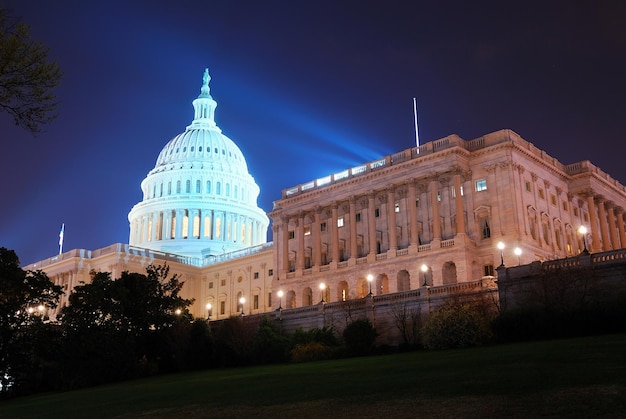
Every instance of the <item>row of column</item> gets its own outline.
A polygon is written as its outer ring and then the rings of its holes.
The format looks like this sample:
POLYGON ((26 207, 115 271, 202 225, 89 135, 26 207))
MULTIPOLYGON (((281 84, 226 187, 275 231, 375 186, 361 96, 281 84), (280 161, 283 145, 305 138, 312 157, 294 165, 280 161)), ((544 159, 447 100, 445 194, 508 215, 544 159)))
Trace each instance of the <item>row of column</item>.
MULTIPOLYGON (((407 188, 407 202, 409 223, 409 246, 419 246, 419 236, 418 213, 416 206, 417 193, 415 181, 402 185, 407 188)), ((397 250, 398 246, 396 231, 397 225, 395 206, 396 187, 390 187, 385 190, 387 222, 389 236, 389 251, 397 250)), ((375 192, 370 192, 367 197, 367 231, 369 251, 369 255, 376 254, 378 249, 378 239, 376 227, 376 199, 379 195, 375 192)), ((274 237, 279 239, 279 246, 281 270, 287 272, 289 261, 289 227, 290 217, 283 215, 279 224, 274 226, 274 237)), ((439 194, 439 183, 437 179, 429 181, 428 192, 432 217, 432 240, 441 240, 442 235, 440 223, 439 194)), ((313 267, 322 265, 321 218, 322 207, 317 207, 314 212, 311 226, 313 267)), ((455 174, 453 178, 456 224, 456 234, 466 233, 463 199, 461 191, 461 175, 455 174)), ((339 261, 339 229, 338 225, 339 213, 339 203, 331 203, 329 227, 330 231, 331 261, 339 261)), ((305 211, 300 211, 295 220, 295 237, 297 241, 296 260, 296 269, 303 269, 305 265, 305 242, 304 227, 305 211)), ((350 197, 348 206, 350 259, 356 257, 357 242, 356 207, 358 198, 350 197)))
POLYGON ((591 194, 587 194, 586 198, 590 217, 590 232, 592 239, 589 250, 593 252, 606 251, 622 248, 626 246, 625 214, 623 208, 617 208, 612 205, 607 205, 607 201, 600 197, 595 196, 591 194))
POLYGON ((257 243, 261 237, 259 222, 249 217, 224 211, 194 209, 190 210, 179 209, 177 210, 146 214, 133 221, 133 236, 129 242, 139 244, 163 240, 182 238, 203 238, 211 240, 219 240, 239 242, 246 244, 253 245, 257 243), (241 231, 245 225, 245 234, 241 231))

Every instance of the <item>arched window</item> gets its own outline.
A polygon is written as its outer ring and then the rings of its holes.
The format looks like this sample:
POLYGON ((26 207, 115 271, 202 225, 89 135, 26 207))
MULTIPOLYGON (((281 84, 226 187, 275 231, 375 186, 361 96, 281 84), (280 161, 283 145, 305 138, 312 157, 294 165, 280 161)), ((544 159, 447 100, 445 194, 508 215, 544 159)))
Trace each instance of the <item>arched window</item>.
POLYGON ((234 187, 234 198, 237 199, 238 199, 238 187, 236 184, 234 187))
POLYGON ((198 180, 196 182, 196 193, 201 193, 201 182, 202 181, 198 180))
POLYGON ((170 180, 168 183, 168 195, 171 195, 172 191, 172 184, 170 180))
POLYGON ((303 289, 302 296, 303 306, 309 306, 313 305, 313 297, 312 290, 310 287, 306 287, 303 289))
POLYGON ((442 280, 444 285, 449 284, 453 284, 457 283, 456 266, 453 262, 449 261, 449 262, 444 263, 442 271, 442 280))
POLYGON ((230 185, 228 182, 226 185, 226 196, 229 197, 230 195, 230 185))
POLYGON ((206 193, 209 194, 211 193, 211 181, 207 181, 206 184, 206 193))
POLYGON ((221 182, 218 181, 216 185, 216 194, 219 195, 221 194, 221 182))
POLYGON ((181 182, 179 179, 177 182, 176 189, 176 193, 179 194, 181 193, 181 182))
POLYGON ((406 291, 410 290, 410 275, 408 271, 406 270, 402 270, 397 273, 397 291, 406 291))
POLYGON ((185 189, 186 193, 190 193, 191 189, 191 182, 190 180, 186 180, 186 187, 185 189))

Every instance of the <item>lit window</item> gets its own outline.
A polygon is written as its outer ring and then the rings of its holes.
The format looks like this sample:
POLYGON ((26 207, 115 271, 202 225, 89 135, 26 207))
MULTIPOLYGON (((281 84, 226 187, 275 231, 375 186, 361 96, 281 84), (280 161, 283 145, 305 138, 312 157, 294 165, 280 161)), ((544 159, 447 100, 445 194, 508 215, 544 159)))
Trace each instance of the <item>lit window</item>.
POLYGON ((476 191, 478 192, 482 191, 487 190, 487 184, 486 179, 483 179, 476 181, 476 191))
POLYGON ((304 235, 307 236, 311 234, 311 227, 309 226, 305 226, 304 229, 304 235))
POLYGON ((339 227, 343 227, 344 225, 344 219, 345 218, 341 217, 337 219, 337 226, 339 227))
POLYGON ((437 193, 437 202, 441 202, 441 193, 439 190, 437 193))
POLYGON ((399 203, 395 203, 394 208, 395 213, 399 213, 400 211, 400 207, 399 203))

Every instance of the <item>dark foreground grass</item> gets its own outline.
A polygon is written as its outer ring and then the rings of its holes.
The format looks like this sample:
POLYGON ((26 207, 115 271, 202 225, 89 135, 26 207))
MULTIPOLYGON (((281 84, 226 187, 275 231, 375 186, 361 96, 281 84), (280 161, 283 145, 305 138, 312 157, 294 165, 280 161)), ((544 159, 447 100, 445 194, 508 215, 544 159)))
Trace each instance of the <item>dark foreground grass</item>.
POLYGON ((21 418, 122 417, 192 418, 203 417, 243 418, 250 417, 368 418, 381 417, 407 418, 426 417, 623 417, 626 413, 626 334, 584 338, 538 342, 439 352, 418 352, 395 355, 309 363, 219 370, 157 377, 78 391, 40 395, 0 402, 0 416, 21 418))

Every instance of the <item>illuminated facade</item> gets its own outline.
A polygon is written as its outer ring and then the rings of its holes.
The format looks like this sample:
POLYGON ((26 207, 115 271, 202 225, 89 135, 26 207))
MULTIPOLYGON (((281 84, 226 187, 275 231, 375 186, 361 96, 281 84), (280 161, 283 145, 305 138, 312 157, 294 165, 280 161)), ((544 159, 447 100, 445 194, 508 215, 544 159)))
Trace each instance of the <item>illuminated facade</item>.
POLYGON ((82 281, 88 282, 90 270, 111 272, 115 279, 125 270, 143 272, 149 264, 166 264, 185 281, 182 296, 196 300, 190 310, 197 317, 225 318, 238 313, 253 314, 274 311, 277 307, 292 308, 365 297, 370 291, 376 295, 453 285, 493 277, 501 262, 508 266, 572 256, 584 251, 598 252, 626 247, 625 213, 626 207, 626 188, 588 161, 564 165, 508 129, 467 141, 454 135, 284 190, 271 211, 273 243, 264 243, 269 219, 257 206, 258 187, 248 172, 246 162, 238 147, 222 133, 214 121, 215 101, 210 97, 206 71, 201 93, 194 103, 194 122, 164 147, 154 168, 142 182, 143 200, 129 212, 130 245, 118 244, 92 251, 76 249, 26 267, 44 270, 52 280, 70 290, 82 281), (580 225, 588 228, 586 236, 579 233, 580 225))

